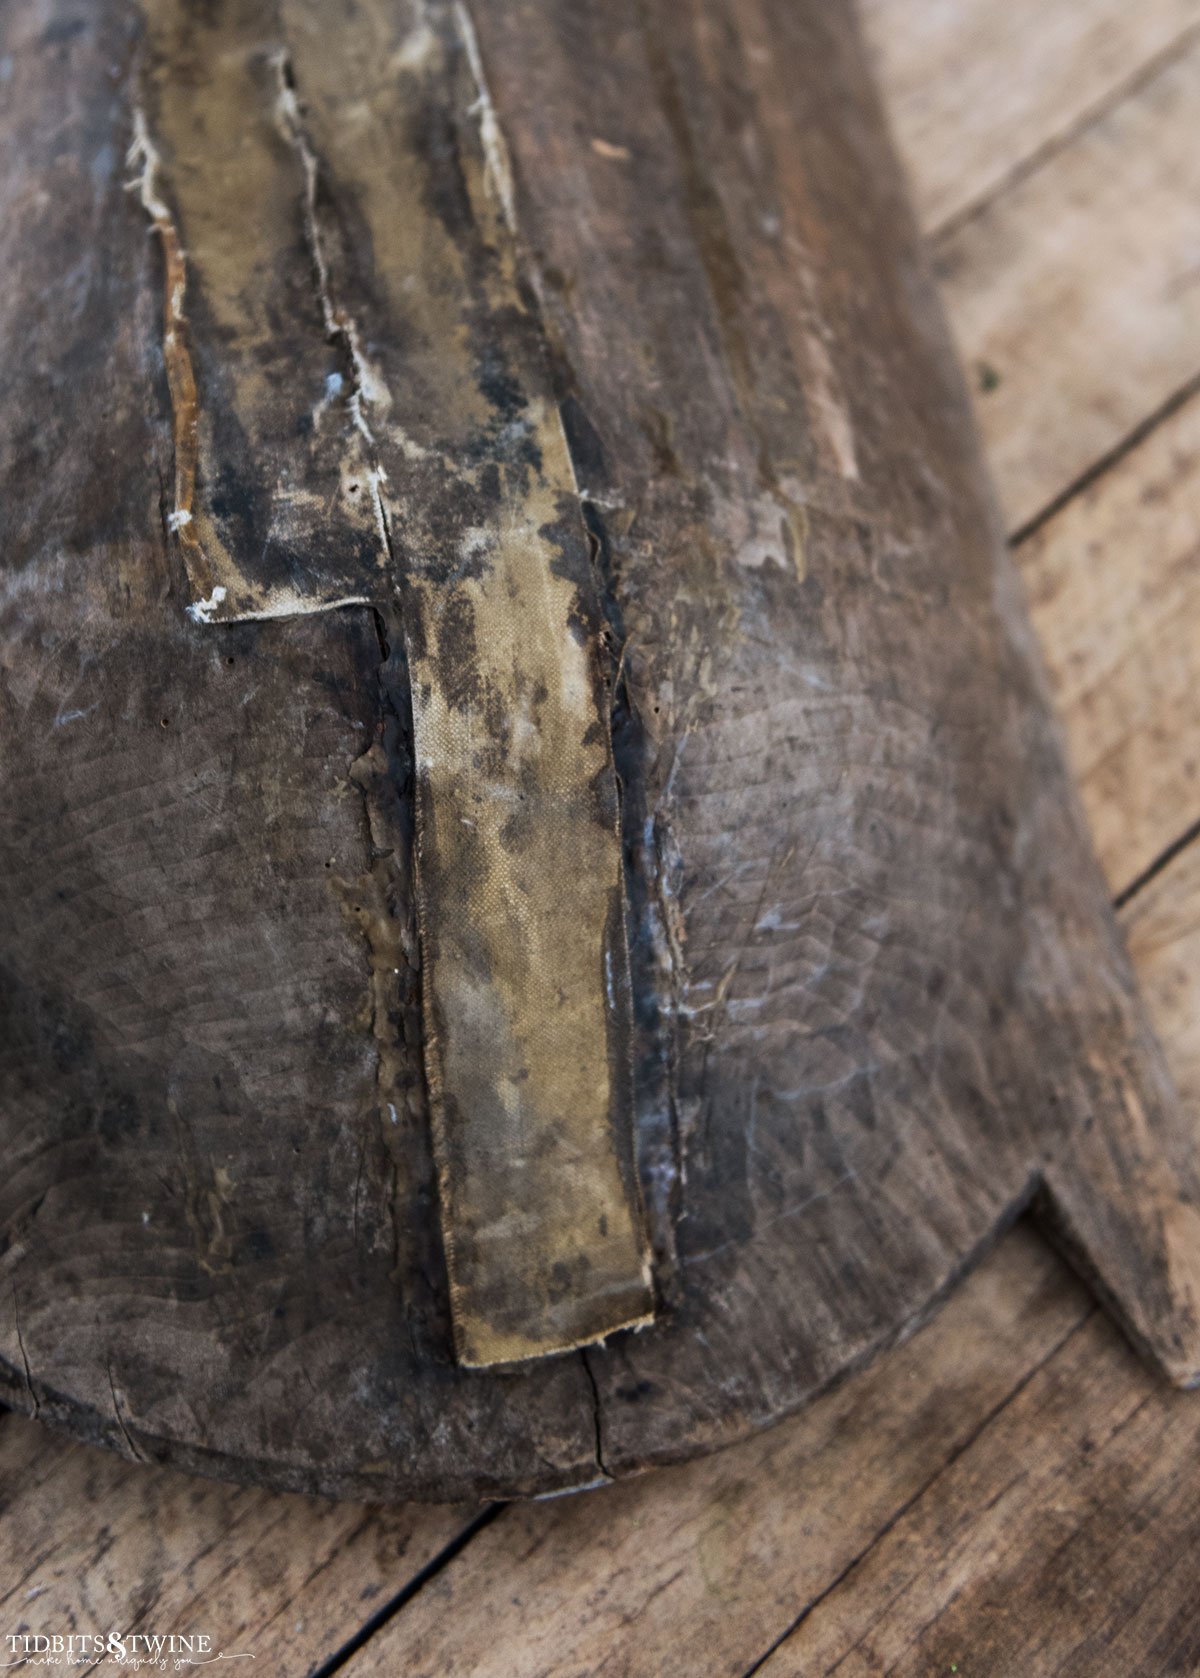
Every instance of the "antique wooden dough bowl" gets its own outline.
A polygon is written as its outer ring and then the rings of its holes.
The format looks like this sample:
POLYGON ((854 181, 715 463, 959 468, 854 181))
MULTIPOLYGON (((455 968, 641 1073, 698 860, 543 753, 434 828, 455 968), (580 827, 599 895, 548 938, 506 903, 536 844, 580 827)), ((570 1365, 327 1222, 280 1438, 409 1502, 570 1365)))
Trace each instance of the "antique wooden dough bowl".
POLYGON ((94 0, 32 0, 0 12, 0 818, 0 1139, 0 1378, 6 1403, 130 1455, 233 1478, 369 1499, 544 1494, 712 1449, 790 1412, 917 1323, 1010 1219, 1032 1206, 1148 1355, 1181 1383, 1200 1373, 1198 1172, 1104 899, 981 468, 969 412, 848 9, 838 0, 94 0))

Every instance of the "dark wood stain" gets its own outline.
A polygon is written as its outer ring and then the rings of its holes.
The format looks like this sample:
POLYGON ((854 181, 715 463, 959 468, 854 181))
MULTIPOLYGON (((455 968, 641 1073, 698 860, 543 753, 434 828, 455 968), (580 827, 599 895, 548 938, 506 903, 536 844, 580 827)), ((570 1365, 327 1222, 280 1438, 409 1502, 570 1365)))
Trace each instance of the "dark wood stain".
MULTIPOLYGON (((14 1001, 0 1069, 0 1311, 5 1401, 115 1449, 201 1472, 372 1500, 549 1491, 707 1451, 796 1409, 914 1326, 1030 1198, 1135 1342, 1175 1381, 1199 1372, 1197 1167, 1108 911, 990 507, 968 411, 847 8, 821 0, 627 0, 535 10, 476 0, 474 18, 516 181, 521 277, 500 316, 481 302, 467 333, 458 435, 482 459, 520 398, 561 402, 578 478, 595 496, 567 564, 579 579, 596 702, 615 717, 639 1171, 652 1229, 658 1322, 577 1356, 483 1372, 456 1366, 421 1059, 440 1014, 421 993, 410 863, 421 782, 408 732, 440 643, 389 600, 380 636, 368 607, 220 630, 190 621, 183 555, 166 532, 175 462, 162 362, 161 269, 125 177, 137 14, 106 0, 66 39, 69 6, 40 0, 7 97, 0 175, 0 501, 4 522, 0 915, 14 1001), (786 372, 763 373, 772 332, 786 372)), ((510 484, 498 466, 454 503, 455 473, 417 463, 404 554, 494 519, 510 484)), ((333 159, 318 210, 345 275, 388 262, 359 238, 369 210, 333 159)), ((397 390, 421 343, 388 339, 383 297, 354 280, 369 349, 397 390)), ((348 364, 294 291, 274 324, 324 378, 348 364)), ((375 525, 347 505, 323 585, 360 566, 375 525)), ((532 448, 510 465, 522 495, 548 465, 532 448)))

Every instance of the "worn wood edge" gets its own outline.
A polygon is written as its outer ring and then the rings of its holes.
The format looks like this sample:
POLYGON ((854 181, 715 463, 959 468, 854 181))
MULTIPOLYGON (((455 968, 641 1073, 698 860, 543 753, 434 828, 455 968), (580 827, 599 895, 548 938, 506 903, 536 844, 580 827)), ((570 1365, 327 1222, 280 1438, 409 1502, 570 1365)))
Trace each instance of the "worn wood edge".
POLYGON ((1032 1206, 1042 1178, 1035 1172, 976 1245, 966 1252, 918 1307, 842 1365, 824 1382, 799 1394, 791 1405, 768 1416, 739 1417, 736 1431, 718 1447, 706 1436, 649 1450, 635 1467, 613 1470, 605 1455, 603 1406, 583 1347, 572 1355, 580 1360, 592 1392, 596 1431, 595 1471, 561 1470, 554 1481, 543 1472, 536 1486, 478 1476, 447 1484, 444 1472, 436 1486, 419 1481, 406 1485, 403 1495, 380 1486, 368 1472, 323 1479, 320 1468, 288 1460, 230 1455, 152 1433, 123 1419, 114 1387, 112 1418, 39 1382, 27 1365, 19 1371, 0 1354, 0 1403, 72 1439, 111 1450, 131 1462, 172 1469, 228 1483, 341 1500, 443 1504, 496 1498, 540 1500, 634 1478, 661 1468, 680 1465, 754 1437, 797 1415, 924 1328, 997 1243, 1032 1206))
MULTIPOLYGON (((1200 1386, 1200 1360, 1183 1344, 1174 1347, 1162 1332, 1149 1332, 1132 1299, 1112 1281, 1103 1258, 1104 1245, 1086 1232, 1086 1222, 1079 1209, 1079 1186, 1050 1175, 1043 1179, 1029 1208, 1039 1228, 1063 1261, 1076 1273, 1132 1349, 1148 1367, 1152 1375, 1179 1390, 1188 1391, 1200 1386)), ((1074 1160, 1063 1174, 1066 1178, 1080 1169, 1074 1160)))
MULTIPOLYGON (((1189 395, 1162 418, 1157 416, 1113 460, 1100 463, 1094 481, 1072 496, 1015 549, 1070 760, 1081 770, 1081 751, 1094 760, 1095 709, 1112 729, 1124 723, 1129 731, 1108 741, 1098 755, 1102 767, 1113 753, 1154 761, 1155 810, 1169 792, 1172 827, 1184 824, 1199 795, 1188 728, 1177 721, 1160 750, 1160 723, 1181 713, 1170 701, 1199 657, 1196 638, 1175 629, 1191 615, 1197 533, 1189 517, 1200 457, 1200 395, 1189 395), (1143 672, 1161 665, 1146 638, 1157 623, 1171 640, 1170 672, 1161 691, 1143 672), (1083 602, 1104 638, 1080 637, 1071 605, 1087 581, 1083 602), (1145 556, 1134 567, 1123 557, 1134 550, 1145 556)), ((1170 1383, 1186 1390, 1200 1382, 1197 1348, 1173 1344, 1169 1326, 1149 1332, 1140 1305, 1111 1282, 1105 1255, 1141 1230, 1156 1231, 1162 1262, 1184 1310, 1196 1314, 1200 1298, 1195 1207, 1173 1199, 1152 1159, 1114 1183, 1103 1142, 1084 1133, 1073 1155, 1049 1166, 1031 1207, 1047 1237, 1090 1288, 1140 1355, 1170 1383), (1110 1205, 1109 1233, 1100 1237, 1090 1213, 1110 1205)), ((1150 884, 1170 900, 1176 891, 1186 892, 1191 825, 1154 855, 1145 824, 1118 819, 1128 778, 1103 773, 1075 779, 1090 831, 1108 839, 1102 854, 1124 943, 1141 916, 1142 894, 1150 884)), ((1129 1110, 1133 1153, 1145 1139, 1145 1113, 1129 1110)), ((1130 950, 1141 990, 1144 976, 1138 950, 1130 950)), ((1174 1145, 1185 1146, 1190 1130, 1186 1115, 1174 1145)))
MULTIPOLYGON (((535 1479, 515 1480, 510 1474, 476 1475, 448 1483, 444 1470, 431 1472, 429 1479, 408 1479, 402 1492, 381 1479, 387 1468, 330 1475, 310 1462, 226 1453, 151 1432, 123 1418, 115 1387, 111 1417, 44 1384, 26 1367, 20 1371, 0 1355, 0 1403, 18 1415, 40 1422, 60 1437, 113 1452, 129 1462, 238 1486, 263 1488, 280 1495, 297 1494, 331 1500, 367 1503, 444 1505, 514 1498, 537 1498, 590 1488, 609 1479, 600 1464, 570 1465, 551 1472, 546 1462, 541 1462, 535 1479)), ((568 1355, 582 1359, 583 1351, 568 1355)))

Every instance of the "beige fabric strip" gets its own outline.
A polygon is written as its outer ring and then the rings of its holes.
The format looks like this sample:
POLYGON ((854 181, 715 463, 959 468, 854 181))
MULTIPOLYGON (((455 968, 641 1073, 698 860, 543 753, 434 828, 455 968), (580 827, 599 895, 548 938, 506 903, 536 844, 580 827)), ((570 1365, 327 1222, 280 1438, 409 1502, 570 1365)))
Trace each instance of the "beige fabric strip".
POLYGON ((166 277, 165 354, 175 416, 177 475, 173 523, 189 570, 199 622, 291 615, 354 601, 381 603, 402 623, 412 689, 425 1050, 458 1360, 483 1366, 562 1351, 650 1319, 653 1301, 634 1160, 628 1055, 630 1004, 618 807, 596 598, 574 475, 547 380, 545 335, 518 270, 511 176, 467 14, 460 5, 236 0, 210 14, 177 0, 147 0, 145 107, 135 115, 134 183, 163 247, 166 277))

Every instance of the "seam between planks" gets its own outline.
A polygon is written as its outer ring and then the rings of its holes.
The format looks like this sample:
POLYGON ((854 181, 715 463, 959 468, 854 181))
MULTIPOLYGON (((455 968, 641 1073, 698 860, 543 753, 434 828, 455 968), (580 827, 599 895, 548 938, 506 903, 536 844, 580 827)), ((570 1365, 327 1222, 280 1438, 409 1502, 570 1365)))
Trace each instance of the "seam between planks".
POLYGON ((1200 816, 1181 833, 1161 850, 1157 856, 1126 886, 1117 893, 1113 900, 1114 910, 1120 911, 1149 885, 1174 861, 1200 839, 1200 816))
POLYGON ((419 1591, 460 1555, 472 1540, 498 1517, 508 1505, 501 1501, 486 1506, 454 1537, 450 1540, 392 1597, 373 1614, 331 1655, 309 1673, 309 1678, 329 1678, 340 1669, 378 1632, 413 1599, 419 1591))
POLYGON ((754 1678, 777 1651, 800 1627, 816 1608, 839 1587, 875 1548, 932 1489, 976 1443, 1037 1376, 1100 1309, 1099 1305, 1089 1304, 1082 1307, 1078 1318, 1045 1353, 984 1416, 968 1436, 960 1443, 919 1488, 900 1504, 863 1546, 844 1566, 831 1581, 811 1598, 789 1624, 743 1672, 740 1678, 754 1678))
POLYGON ((1139 93, 1200 41, 1200 20, 1185 26, 1175 37, 1144 61, 1126 78, 1113 84, 1064 128, 1048 136, 1010 166, 1008 171, 977 197, 926 229, 925 236, 934 249, 985 213, 992 204, 1036 173, 1127 100, 1139 93))
POLYGON ((1036 534, 1071 501, 1088 489, 1148 438, 1152 432, 1179 412, 1200 394, 1200 367, 1157 406, 1140 420, 1065 486, 1046 501, 1041 508, 1013 530, 1008 538, 1011 549, 1018 549, 1036 534))

